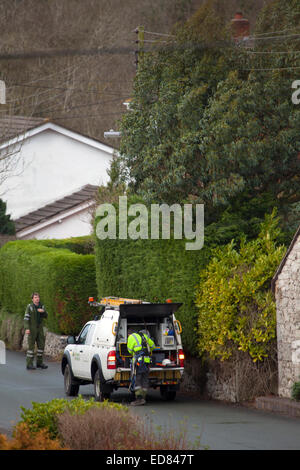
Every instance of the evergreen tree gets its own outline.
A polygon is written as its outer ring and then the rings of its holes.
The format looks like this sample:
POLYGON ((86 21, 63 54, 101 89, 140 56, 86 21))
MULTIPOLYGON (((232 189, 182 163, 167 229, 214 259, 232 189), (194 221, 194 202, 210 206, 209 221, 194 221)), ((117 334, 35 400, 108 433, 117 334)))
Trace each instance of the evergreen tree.
POLYGON ((230 72, 227 78, 219 84, 217 91, 206 108, 200 123, 201 131, 199 146, 206 161, 210 177, 201 194, 206 201, 214 206, 234 207, 239 212, 236 202, 253 205, 256 200, 257 206, 251 214, 257 214, 260 210, 259 204, 268 200, 268 206, 277 206, 282 217, 285 230, 293 234, 299 224, 300 200, 300 161, 299 157, 300 141, 300 107, 292 103, 292 84, 295 79, 295 67, 299 66, 298 42, 294 38, 299 27, 300 5, 298 1, 283 2, 276 0, 266 6, 259 17, 255 34, 255 40, 250 49, 240 48, 234 52, 234 62, 240 64, 236 71, 230 72))
POLYGON ((226 51, 218 46, 228 39, 224 12, 226 3, 212 0, 205 3, 184 27, 177 30, 175 40, 170 40, 168 44, 160 43, 154 52, 145 54, 140 64, 135 83, 134 96, 130 111, 124 117, 122 124, 121 158, 125 175, 129 177, 131 188, 144 196, 148 201, 152 199, 171 203, 186 200, 192 201, 203 183, 202 160, 198 145, 199 123, 209 99, 214 93, 220 80, 226 78, 230 66, 226 51), (220 3, 225 5, 220 11, 220 3))
POLYGON ((205 204, 206 224, 224 219, 231 225, 233 213, 240 214, 246 232, 252 233, 262 216, 261 206, 270 212, 275 205, 288 228, 293 232, 299 220, 300 177, 300 107, 292 104, 292 83, 295 79, 295 71, 292 67, 299 66, 298 42, 286 32, 299 26, 300 6, 296 0, 288 2, 273 1, 262 10, 251 48, 233 46, 222 8, 224 2, 211 0, 203 5, 196 14, 176 35, 175 41, 151 54, 145 54, 136 79, 132 110, 126 114, 122 123, 121 166, 131 188, 149 201, 171 202, 196 202, 205 204), (277 39, 270 39, 277 30, 277 39))
POLYGON ((15 234, 15 227, 14 222, 10 219, 10 215, 6 215, 6 203, 0 199, 0 234, 13 235, 15 234))

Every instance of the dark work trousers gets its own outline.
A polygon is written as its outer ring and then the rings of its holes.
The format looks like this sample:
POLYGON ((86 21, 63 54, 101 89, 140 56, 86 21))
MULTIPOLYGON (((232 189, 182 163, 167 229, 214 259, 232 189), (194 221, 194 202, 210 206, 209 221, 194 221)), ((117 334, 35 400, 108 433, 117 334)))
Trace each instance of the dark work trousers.
POLYGON ((37 345, 36 364, 40 366, 43 362, 43 356, 45 344, 45 337, 42 324, 36 328, 31 328, 30 333, 28 337, 28 348, 26 358, 26 366, 33 366, 33 362, 35 353, 35 344, 37 345))
POLYGON ((141 398, 145 399, 146 397, 147 391, 149 387, 149 366, 145 364, 144 363, 141 367, 137 366, 136 377, 136 381, 134 391, 135 391, 135 395, 137 398, 141 398))

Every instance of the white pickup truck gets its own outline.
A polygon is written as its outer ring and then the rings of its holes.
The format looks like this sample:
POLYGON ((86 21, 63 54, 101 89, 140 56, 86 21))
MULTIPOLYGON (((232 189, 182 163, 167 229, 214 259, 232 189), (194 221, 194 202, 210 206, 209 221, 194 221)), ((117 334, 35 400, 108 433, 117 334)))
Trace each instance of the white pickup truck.
POLYGON ((99 302, 90 299, 90 305, 102 308, 99 315, 95 320, 86 323, 77 337, 70 336, 62 358, 61 368, 64 379, 64 385, 66 396, 77 396, 80 385, 93 383, 95 399, 100 402, 105 398, 109 398, 111 393, 120 387, 129 388, 131 373, 130 365, 131 357, 127 349, 127 330, 132 329, 138 332, 142 329, 147 329, 156 346, 152 353, 152 362, 150 366, 149 379, 150 389, 159 387, 162 397, 167 400, 173 400, 180 385, 184 370, 184 355, 180 336, 181 330, 180 322, 176 320, 175 313, 182 304, 169 302, 161 304, 155 304, 134 300, 108 297, 99 302))

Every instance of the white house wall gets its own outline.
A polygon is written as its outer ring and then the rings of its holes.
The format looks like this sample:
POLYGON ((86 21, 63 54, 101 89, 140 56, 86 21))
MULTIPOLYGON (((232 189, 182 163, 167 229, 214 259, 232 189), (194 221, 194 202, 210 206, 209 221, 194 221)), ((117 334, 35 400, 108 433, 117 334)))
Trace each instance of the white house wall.
POLYGON ((47 129, 42 132, 36 134, 25 140, 22 144, 18 163, 12 175, 0 186, 0 197, 7 202, 7 212, 14 219, 18 218, 66 196, 78 190, 83 186, 87 184, 99 185, 107 183, 108 179, 107 171, 113 154, 80 141, 51 129, 47 129))
POLYGON ((51 238, 59 239, 63 239, 65 238, 89 235, 92 233, 91 217, 91 210, 88 208, 64 218, 57 220, 43 228, 39 228, 23 236, 18 234, 18 238, 23 239, 53 239, 51 238))

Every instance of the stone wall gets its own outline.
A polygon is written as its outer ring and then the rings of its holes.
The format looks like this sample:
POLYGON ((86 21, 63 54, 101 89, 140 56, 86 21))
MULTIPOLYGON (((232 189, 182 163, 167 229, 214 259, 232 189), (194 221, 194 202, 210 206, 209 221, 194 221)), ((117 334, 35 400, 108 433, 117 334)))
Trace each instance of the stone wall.
MULTIPOLYGON (((44 352, 45 356, 55 359, 59 359, 62 354, 67 343, 67 336, 58 335, 49 331, 45 327, 45 348, 44 352)), ((22 350, 26 351, 28 348, 28 335, 24 335, 22 343, 22 350)))
MULTIPOLYGON (((14 350, 21 350, 26 351, 28 348, 28 336, 24 335, 23 318, 16 314, 11 314, 2 312, 0 316, 0 340, 3 340, 7 348, 14 350)), ((45 337, 45 355, 54 359, 61 356, 67 343, 67 336, 58 335, 51 332, 44 327, 45 337)))
POLYGON ((276 354, 273 350, 271 355, 263 361, 254 363, 251 358, 247 353, 237 352, 228 361, 209 360, 207 366, 208 370, 207 374, 206 391, 206 396, 212 399, 231 402, 235 403, 252 400, 256 397, 277 393, 278 379, 276 354))
POLYGON ((285 260, 281 271, 278 275, 275 286, 275 292, 277 316, 277 336, 278 358, 278 367, 279 381, 278 392, 279 396, 291 398, 291 389, 294 383, 300 380, 300 233, 285 260))

